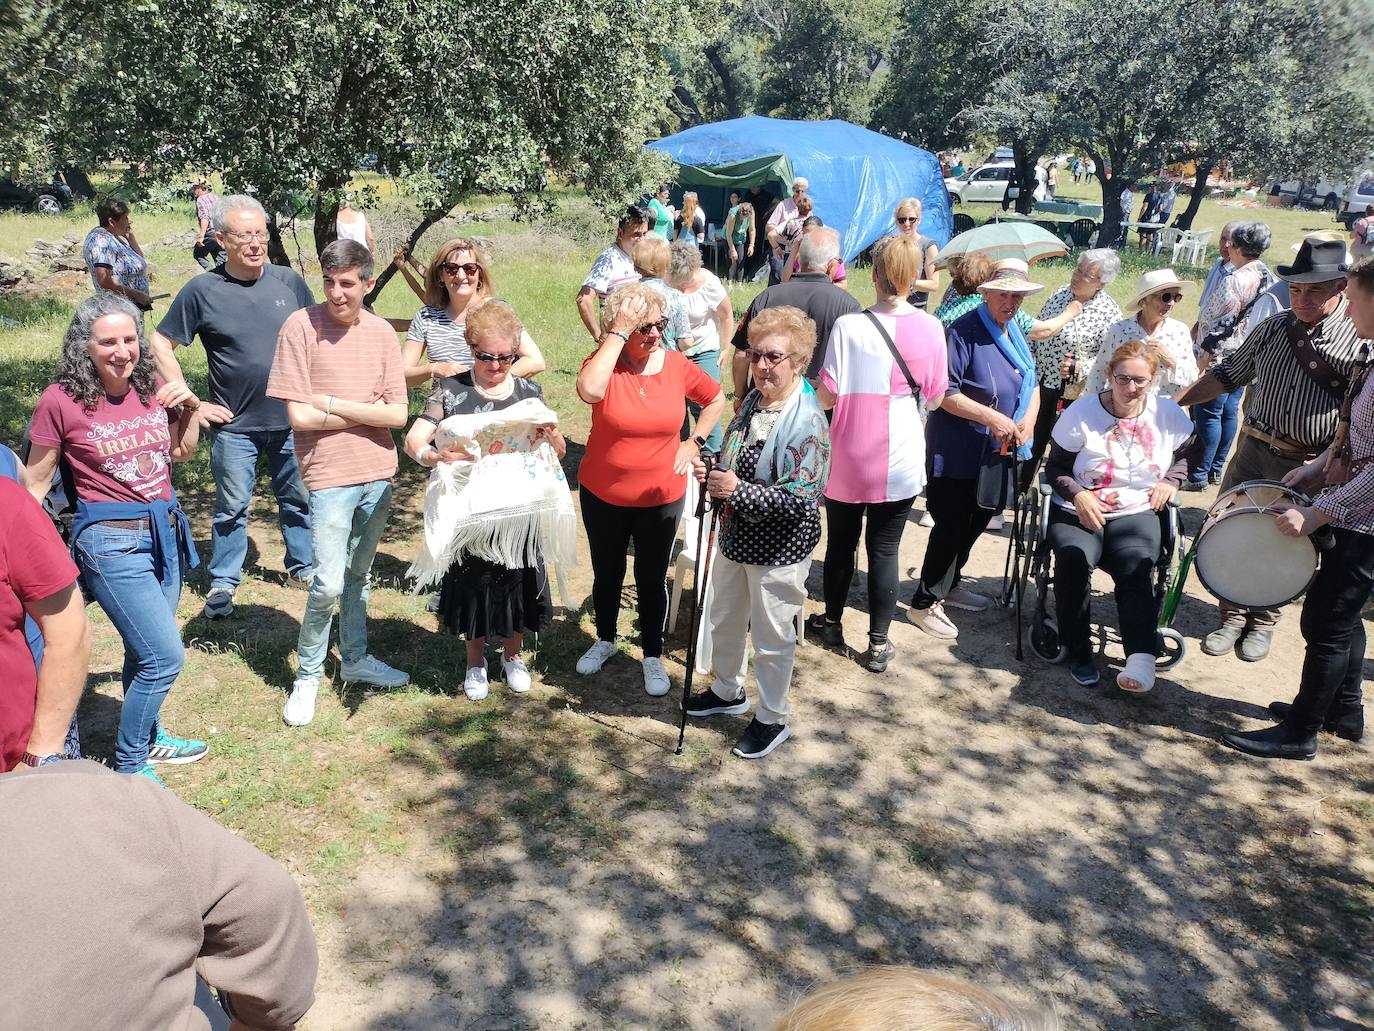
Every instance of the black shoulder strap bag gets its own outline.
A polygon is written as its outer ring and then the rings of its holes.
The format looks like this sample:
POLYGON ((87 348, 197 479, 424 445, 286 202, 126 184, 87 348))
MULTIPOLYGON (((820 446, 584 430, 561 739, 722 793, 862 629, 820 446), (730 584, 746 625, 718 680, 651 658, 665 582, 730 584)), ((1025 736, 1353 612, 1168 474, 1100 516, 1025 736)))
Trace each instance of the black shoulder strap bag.
POLYGON ((870 309, 863 312, 874 325, 888 348, 897 366, 905 378, 920 411, 922 403, 921 392, 906 361, 900 352, 890 334, 877 316, 870 309))

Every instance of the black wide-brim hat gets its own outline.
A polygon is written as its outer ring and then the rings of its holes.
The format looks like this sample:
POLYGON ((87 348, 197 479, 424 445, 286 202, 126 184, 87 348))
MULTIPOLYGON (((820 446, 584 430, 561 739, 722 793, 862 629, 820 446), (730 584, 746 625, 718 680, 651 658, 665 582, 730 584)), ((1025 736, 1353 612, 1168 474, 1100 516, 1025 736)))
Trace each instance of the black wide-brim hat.
POLYGON ((1315 236, 1304 238, 1292 265, 1278 265, 1275 270, 1279 278, 1289 283, 1319 283, 1344 278, 1348 270, 1346 247, 1343 241, 1315 236))

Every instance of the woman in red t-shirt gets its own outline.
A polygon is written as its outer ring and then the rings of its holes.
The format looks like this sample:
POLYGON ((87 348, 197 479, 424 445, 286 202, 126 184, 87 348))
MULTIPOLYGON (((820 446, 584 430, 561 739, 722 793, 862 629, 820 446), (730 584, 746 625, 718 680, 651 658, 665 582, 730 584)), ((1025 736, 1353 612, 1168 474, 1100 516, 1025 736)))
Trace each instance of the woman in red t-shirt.
POLYGON ((725 400, 719 384, 682 354, 662 347, 664 325, 661 295, 651 287, 633 283, 610 294, 603 308, 598 349, 584 363, 577 379, 577 394, 592 407, 592 427, 579 472, 579 491, 593 568, 593 601, 598 639, 576 664, 579 674, 595 674, 616 651, 616 631, 629 542, 634 541, 636 582, 642 642, 644 686, 649 695, 664 696, 670 687, 661 659, 668 604, 665 577, 686 488, 686 475, 724 409, 725 400), (688 400, 702 407, 690 440, 680 440, 688 400))
POLYGON ((183 381, 160 383, 134 306, 122 297, 103 292, 79 304, 66 334, 56 381, 44 391, 34 412, 30 433, 32 445, 24 475, 25 485, 41 502, 61 458, 72 472, 78 504, 72 530, 74 555, 85 585, 120 634, 125 647, 123 674, 124 701, 115 747, 115 770, 156 778, 151 764, 192 762, 207 754, 205 742, 175 738, 161 727, 157 713, 182 667, 184 653, 175 613, 182 586, 182 565, 198 565, 185 515, 179 508, 171 480, 171 464, 191 457, 198 440, 197 400, 183 381))

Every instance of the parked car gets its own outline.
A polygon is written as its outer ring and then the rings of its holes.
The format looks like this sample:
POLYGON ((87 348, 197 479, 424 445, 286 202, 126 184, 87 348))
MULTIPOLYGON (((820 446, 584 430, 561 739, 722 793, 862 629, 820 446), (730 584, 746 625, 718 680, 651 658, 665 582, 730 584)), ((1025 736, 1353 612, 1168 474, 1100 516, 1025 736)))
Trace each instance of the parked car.
POLYGON ((45 214, 57 214, 74 206, 75 200, 73 192, 66 184, 55 179, 45 182, 41 180, 17 180, 12 177, 2 177, 0 181, 0 209, 30 211, 45 214))
MULTIPOLYGON (((1006 194, 1008 182, 1014 174, 1014 163, 1007 161, 980 165, 958 177, 948 177, 944 181, 952 205, 968 202, 1000 203, 1006 194)), ((1036 168, 1037 185, 1035 191, 1035 200, 1046 200, 1044 168, 1036 168)), ((1012 186, 1010 195, 1013 200, 1019 195, 1019 187, 1012 186)))

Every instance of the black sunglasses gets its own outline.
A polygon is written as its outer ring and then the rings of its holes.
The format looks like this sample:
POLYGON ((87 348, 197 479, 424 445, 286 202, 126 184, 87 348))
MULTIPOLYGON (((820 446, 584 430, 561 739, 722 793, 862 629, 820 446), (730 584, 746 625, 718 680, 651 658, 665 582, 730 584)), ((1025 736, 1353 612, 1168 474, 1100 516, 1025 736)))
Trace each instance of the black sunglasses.
POLYGON ((499 354, 495 354, 479 351, 474 351, 473 356, 475 361, 485 363, 495 362, 501 364, 510 364, 517 360, 517 355, 513 353, 499 354))
POLYGON ((660 334, 664 333, 668 327, 669 323, 669 319, 665 317, 657 321, 644 324, 638 327, 638 332, 643 335, 647 335, 651 332, 656 330, 660 334))
POLYGON ((473 278, 479 275, 481 269, 480 265, 474 262, 457 263, 445 262, 439 266, 440 272, 446 275, 456 275, 460 270, 469 278, 473 278))
POLYGON ((1166 302, 1180 302, 1183 298, 1183 293, 1180 291, 1174 291, 1172 292, 1164 292, 1159 295, 1161 299, 1166 302))
POLYGON ((902 225, 915 224, 919 222, 919 218, 912 216, 900 216, 895 219, 896 223, 902 225))

